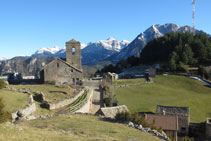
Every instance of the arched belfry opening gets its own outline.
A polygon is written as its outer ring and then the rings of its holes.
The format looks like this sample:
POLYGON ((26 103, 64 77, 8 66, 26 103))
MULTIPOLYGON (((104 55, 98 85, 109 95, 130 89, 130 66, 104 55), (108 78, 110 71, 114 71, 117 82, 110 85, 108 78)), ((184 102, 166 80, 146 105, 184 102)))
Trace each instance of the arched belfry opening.
POLYGON ((72 55, 75 55, 76 54, 76 50, 73 46, 72 51, 72 55))
POLYGON ((66 61, 70 64, 81 70, 82 69, 81 64, 81 46, 80 42, 77 41, 73 39, 67 42, 66 43, 66 61))

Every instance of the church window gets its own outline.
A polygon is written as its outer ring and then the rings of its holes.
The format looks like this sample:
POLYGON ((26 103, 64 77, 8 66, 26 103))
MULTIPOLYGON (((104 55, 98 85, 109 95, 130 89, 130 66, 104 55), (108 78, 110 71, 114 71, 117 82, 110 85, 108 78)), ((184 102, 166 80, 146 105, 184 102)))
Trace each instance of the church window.
POLYGON ((72 54, 73 56, 76 52, 76 50, 74 46, 72 49, 72 54))

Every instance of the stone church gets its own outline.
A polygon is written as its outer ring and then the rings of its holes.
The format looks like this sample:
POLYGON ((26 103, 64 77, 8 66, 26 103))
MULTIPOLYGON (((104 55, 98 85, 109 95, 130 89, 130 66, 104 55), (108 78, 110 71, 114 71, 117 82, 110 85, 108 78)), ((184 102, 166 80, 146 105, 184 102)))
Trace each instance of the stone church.
POLYGON ((63 85, 65 84, 70 85, 81 84, 83 78, 81 62, 81 43, 73 39, 70 41, 66 42, 66 61, 63 60, 58 58, 55 59, 44 67, 44 82, 46 83, 50 83, 58 85, 63 85))

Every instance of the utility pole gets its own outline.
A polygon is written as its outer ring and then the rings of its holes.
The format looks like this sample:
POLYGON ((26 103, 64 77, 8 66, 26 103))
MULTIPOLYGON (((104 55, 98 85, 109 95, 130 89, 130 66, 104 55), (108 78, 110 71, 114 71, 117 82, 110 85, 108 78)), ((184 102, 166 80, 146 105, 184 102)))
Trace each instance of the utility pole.
POLYGON ((193 10, 192 21, 193 19, 193 32, 195 35, 195 0, 192 0, 193 10))

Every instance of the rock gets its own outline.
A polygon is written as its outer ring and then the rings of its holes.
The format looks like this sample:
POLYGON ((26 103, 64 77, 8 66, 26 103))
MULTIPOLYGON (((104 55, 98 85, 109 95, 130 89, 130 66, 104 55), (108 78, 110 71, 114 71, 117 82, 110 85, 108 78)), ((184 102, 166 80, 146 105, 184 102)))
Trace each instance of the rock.
POLYGON ((32 104, 34 102, 33 97, 32 95, 29 95, 29 104, 32 104))
POLYGON ((40 93, 42 101, 45 101, 45 96, 43 92, 41 91, 40 93))
POLYGON ((134 125, 131 121, 130 123, 129 121, 128 126, 134 128, 134 125))
POLYGON ((34 116, 26 116, 25 119, 28 120, 35 120, 37 118, 34 116))
POLYGON ((137 130, 139 126, 138 124, 134 124, 134 126, 137 130))
POLYGON ((18 117, 23 117, 23 113, 20 111, 18 111, 17 114, 18 117))
POLYGON ((151 129, 148 128, 144 128, 142 129, 147 132, 151 129))
POLYGON ((18 129, 20 132, 24 130, 21 128, 18 129))
POLYGON ((138 127, 139 130, 140 128, 140 130, 144 127, 140 124, 138 127))

